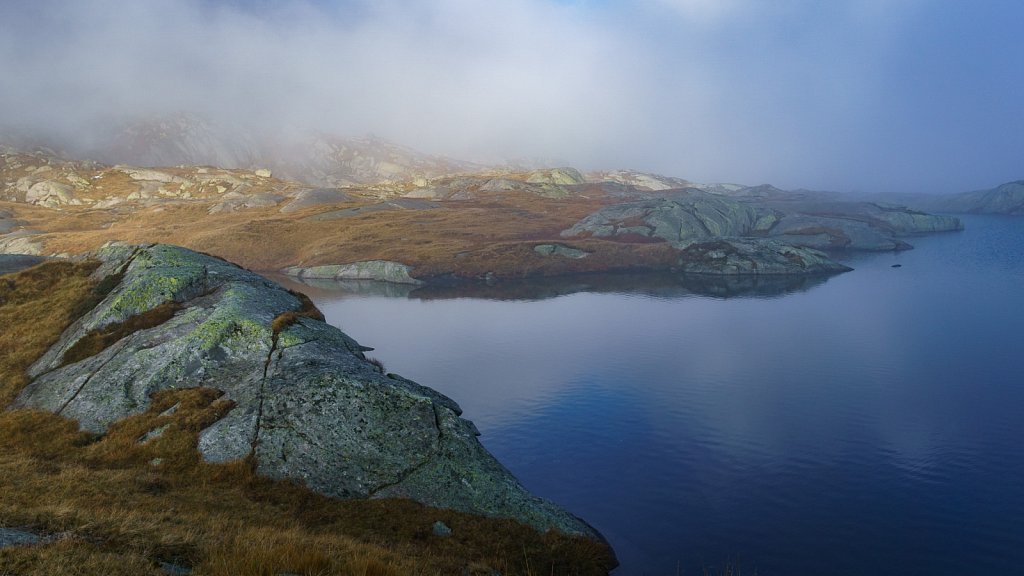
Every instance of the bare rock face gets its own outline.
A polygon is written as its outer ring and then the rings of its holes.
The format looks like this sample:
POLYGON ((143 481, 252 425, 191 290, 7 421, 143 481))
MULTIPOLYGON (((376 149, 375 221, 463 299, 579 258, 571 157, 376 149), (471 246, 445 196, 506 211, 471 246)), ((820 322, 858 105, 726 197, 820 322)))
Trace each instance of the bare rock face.
POLYGON ((207 460, 221 462, 253 456, 259 473, 272 477, 294 479, 323 494, 343 498, 406 497, 428 505, 517 520, 541 530, 551 529, 600 539, 594 528, 552 503, 532 495, 479 444, 474 424, 461 418, 458 404, 437 392, 396 375, 386 375, 363 355, 364 348, 338 329, 298 312, 316 316, 296 294, 223 260, 167 245, 137 247, 112 245, 97 254, 103 263, 95 275, 118 284, 102 302, 68 328, 57 343, 28 370, 34 379, 16 400, 15 407, 45 409, 78 420, 84 429, 102 432, 118 419, 145 411, 154 392, 175 387, 209 387, 221 390, 236 407, 200 435, 199 449, 207 460), (71 362, 65 358, 86 335, 170 305, 171 313, 157 325, 128 334, 94 355, 71 362))
POLYGON ((48 181, 43 181, 34 184, 27 189, 25 201, 29 203, 47 207, 54 208, 64 205, 79 205, 82 201, 75 199, 72 187, 64 184, 48 181))
POLYGON ((656 197, 610 205, 590 214, 562 233, 562 237, 593 237, 625 242, 666 242, 684 252, 682 271, 724 274, 801 274, 846 270, 816 250, 850 250, 883 251, 912 248, 903 238, 921 234, 961 230, 963 225, 956 217, 927 214, 899 206, 874 203, 793 199, 765 201, 763 196, 740 198, 691 189, 670 191, 656 197), (695 244, 705 244, 713 241, 732 245, 727 251, 733 259, 704 258, 705 252, 686 251, 695 244), (700 264, 694 267, 694 255, 700 264))

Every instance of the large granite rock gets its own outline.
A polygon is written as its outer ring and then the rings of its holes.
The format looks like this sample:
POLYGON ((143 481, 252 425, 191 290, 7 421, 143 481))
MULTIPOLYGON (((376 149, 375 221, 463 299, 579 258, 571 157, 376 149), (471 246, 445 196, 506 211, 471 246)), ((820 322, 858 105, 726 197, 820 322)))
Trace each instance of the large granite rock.
MULTIPOLYGON (((565 237, 594 237, 627 242, 665 241, 682 251, 693 243, 715 240, 733 243, 736 250, 753 258, 774 253, 779 245, 828 250, 864 250, 875 251, 908 249, 913 247, 901 238, 920 234, 959 230, 963 227, 956 217, 927 214, 899 206, 876 203, 792 199, 778 200, 768 193, 742 198, 688 189, 666 192, 654 198, 609 205, 584 218, 561 234, 565 237), (776 244, 757 244, 754 239, 772 238, 776 244)), ((800 258, 819 260, 808 253, 800 258)))
POLYGON ((759 231, 767 231, 776 221, 776 216, 771 212, 721 196, 691 189, 670 198, 657 198, 611 205, 589 215, 561 233, 563 237, 593 237, 626 240, 666 241, 681 249, 693 242, 720 238, 749 236, 759 231))
POLYGON ((299 481, 320 493, 343 498, 408 497, 429 505, 518 520, 541 530, 552 528, 571 534, 600 538, 590 526, 554 504, 530 494, 476 439, 478 433, 453 400, 404 378, 384 374, 363 356, 364 348, 341 331, 313 318, 293 315, 291 324, 278 321, 284 314, 303 310, 303 300, 268 280, 219 259, 168 245, 135 247, 112 245, 98 252, 103 264, 95 274, 118 284, 101 303, 67 329, 58 342, 28 370, 33 380, 17 399, 14 407, 45 409, 79 420, 83 429, 102 433, 116 420, 145 410, 154 391, 179 387, 212 387, 223 391, 236 407, 200 435, 199 449, 205 458, 216 463, 253 456, 260 474, 299 481), (173 302, 173 315, 156 326, 130 333, 95 355, 67 364, 63 358, 84 336, 173 302))

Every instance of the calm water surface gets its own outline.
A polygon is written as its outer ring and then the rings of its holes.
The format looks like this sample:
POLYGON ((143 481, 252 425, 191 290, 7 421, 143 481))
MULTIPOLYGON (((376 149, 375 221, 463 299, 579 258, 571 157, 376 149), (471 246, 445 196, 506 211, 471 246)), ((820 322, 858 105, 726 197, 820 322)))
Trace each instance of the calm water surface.
POLYGON ((546 299, 510 301, 474 298, 428 299, 315 292, 327 319, 376 351, 371 353, 394 371, 442 391, 458 401, 483 433, 481 441, 535 493, 554 500, 595 525, 613 543, 622 564, 616 575, 694 574, 732 558, 748 573, 767 575, 913 575, 1024 574, 1024 218, 970 217, 965 232, 915 239, 916 251, 864 256, 850 262, 857 270, 817 284, 760 296, 722 298, 617 284, 616 293, 575 293, 546 299))

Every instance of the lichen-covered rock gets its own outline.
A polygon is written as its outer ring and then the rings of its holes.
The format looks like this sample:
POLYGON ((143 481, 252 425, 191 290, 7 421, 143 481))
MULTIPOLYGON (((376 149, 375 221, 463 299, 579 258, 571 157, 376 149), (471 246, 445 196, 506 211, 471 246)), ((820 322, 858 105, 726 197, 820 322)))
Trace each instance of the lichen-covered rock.
POLYGON ((670 198, 660 198, 610 205, 586 217, 569 229, 562 232, 562 237, 586 236, 629 239, 638 238, 666 241, 676 246, 682 246, 695 241, 717 238, 747 236, 763 222, 764 213, 753 206, 724 197, 695 190, 690 190, 670 198))
POLYGON ((826 254, 810 248, 794 246, 772 240, 760 239, 722 239, 706 242, 696 242, 680 250, 679 271, 686 273, 726 275, 773 275, 796 274, 832 274, 852 270, 830 259, 826 254))
POLYGON ((284 313, 301 311, 304 303, 294 294, 269 281, 217 258, 170 246, 134 247, 114 244, 100 250, 97 276, 117 284, 100 304, 67 329, 56 344, 29 369, 34 379, 15 400, 14 407, 50 410, 78 420, 85 429, 102 432, 114 421, 146 410, 154 392, 171 388, 204 386, 219 389, 235 408, 200 434, 199 450, 207 460, 219 462, 252 457, 260 474, 299 481, 320 493, 343 498, 408 497, 429 505, 517 520, 541 530, 552 528, 596 539, 601 536, 587 524, 554 504, 531 495, 476 439, 478 433, 451 398, 396 375, 385 375, 363 355, 364 348, 341 331, 318 320, 300 315, 291 324, 275 322, 284 313), (64 354, 89 333, 172 302, 177 310, 164 322, 129 334, 92 356, 66 364, 64 354))

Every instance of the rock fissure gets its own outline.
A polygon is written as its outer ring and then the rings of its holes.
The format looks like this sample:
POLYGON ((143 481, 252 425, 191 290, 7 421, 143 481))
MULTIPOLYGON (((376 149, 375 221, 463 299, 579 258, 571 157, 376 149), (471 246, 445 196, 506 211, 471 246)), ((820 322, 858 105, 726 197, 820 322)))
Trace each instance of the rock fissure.
POLYGON ((181 248, 159 245, 135 251, 134 265, 123 266, 133 248, 119 245, 97 253, 107 278, 124 267, 122 281, 53 347, 38 365, 50 367, 70 341, 111 319, 146 313, 172 300, 187 303, 176 319, 119 340, 95 356, 36 379, 16 398, 17 407, 48 410, 78 419, 83 428, 102 435, 116 420, 146 411, 151 393, 186 386, 222 388, 236 408, 200 433, 197 449, 208 462, 247 459, 259 475, 300 481, 321 494, 340 498, 403 497, 428 505, 517 520, 543 531, 554 526, 567 533, 599 538, 596 531, 570 513, 531 494, 479 444, 473 424, 462 419, 456 402, 410 380, 382 377, 366 364, 363 346, 316 314, 311 302, 299 307, 295 294, 237 266, 181 248), (290 310, 291 323, 282 318, 276 331, 267 324, 290 310), (464 488, 463 479, 473 479, 471 491, 464 488))
POLYGON ((271 339, 271 346, 264 364, 262 377, 260 381, 260 387, 258 393, 258 401, 255 420, 253 437, 251 443, 251 455, 255 455, 259 440, 262 423, 265 400, 266 383, 271 363, 273 362, 273 356, 275 351, 277 351, 278 337, 278 333, 274 332, 271 339))
POLYGON ((377 487, 369 493, 368 497, 372 498, 381 492, 401 484, 414 474, 433 462, 434 459, 442 454, 443 448, 444 434, 440 414, 438 413, 439 407, 432 402, 431 406, 437 431, 437 448, 433 453, 425 457, 422 461, 411 468, 404 471, 396 481, 377 487))
POLYGON ((116 357, 123 347, 123 346, 111 353, 111 354, 97 369, 92 371, 85 379, 81 385, 74 392, 55 412, 57 415, 61 415, 64 410, 76 399, 94 377, 98 374, 116 357))

